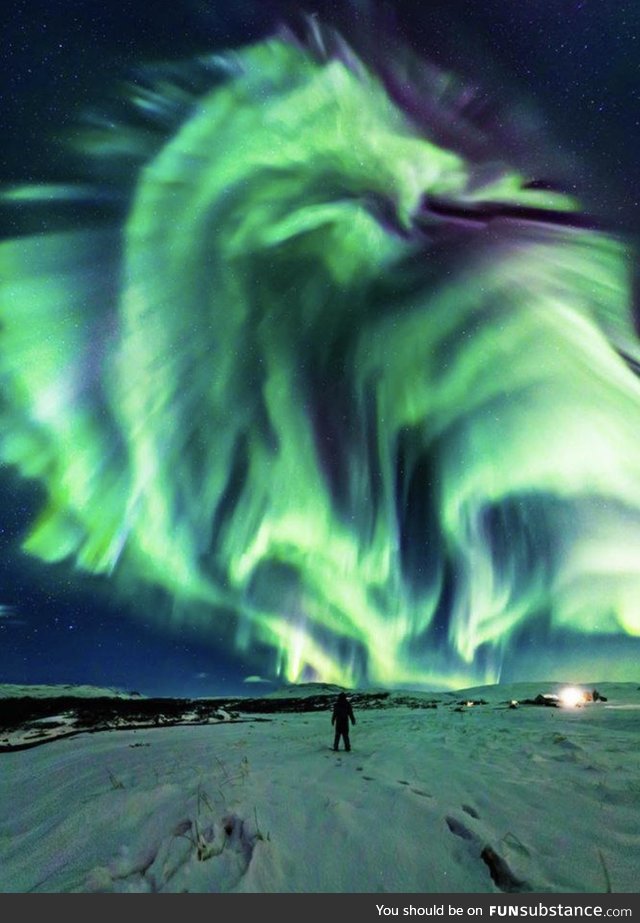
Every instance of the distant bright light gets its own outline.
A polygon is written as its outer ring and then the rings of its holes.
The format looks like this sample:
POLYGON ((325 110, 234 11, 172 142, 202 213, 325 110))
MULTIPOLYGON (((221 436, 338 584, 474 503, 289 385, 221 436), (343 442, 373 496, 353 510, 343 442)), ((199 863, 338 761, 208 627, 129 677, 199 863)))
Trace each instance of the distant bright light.
POLYGON ((566 707, 575 707, 579 704, 583 703, 585 700, 584 692, 576 687, 567 687, 560 691, 559 696, 562 705, 566 707))

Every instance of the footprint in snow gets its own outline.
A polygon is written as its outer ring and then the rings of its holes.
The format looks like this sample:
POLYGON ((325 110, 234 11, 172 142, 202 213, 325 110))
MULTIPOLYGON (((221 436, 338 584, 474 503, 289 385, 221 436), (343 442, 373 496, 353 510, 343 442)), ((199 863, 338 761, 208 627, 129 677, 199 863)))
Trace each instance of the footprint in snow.
POLYGON ((533 890, 529 883, 517 877, 513 872, 505 860, 488 845, 486 845, 481 852, 481 858, 488 868, 491 877, 497 888, 505 893, 516 893, 529 892, 533 890))
POLYGON ((446 816, 445 820, 450 831, 457 836, 467 840, 475 840, 476 836, 460 821, 456 818, 452 816, 446 816))
MULTIPOLYGON (((485 844, 480 852, 479 857, 487 867, 492 880, 499 890, 506 893, 519 893, 533 890, 529 883, 517 877, 512 871, 505 859, 494 850, 489 844, 485 844)), ((450 831, 455 835, 474 844, 480 844, 481 840, 460 821, 449 814, 445 819, 450 831)))

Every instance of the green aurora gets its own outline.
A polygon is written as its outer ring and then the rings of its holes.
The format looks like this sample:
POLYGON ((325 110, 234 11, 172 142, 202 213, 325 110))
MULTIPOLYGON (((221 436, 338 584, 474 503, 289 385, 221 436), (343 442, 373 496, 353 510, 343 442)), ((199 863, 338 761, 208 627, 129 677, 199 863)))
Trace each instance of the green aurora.
MULTIPOLYGON (((355 56, 318 58, 288 39, 274 39, 207 62, 214 86, 196 95, 166 77, 128 89, 134 119, 85 132, 81 144, 98 166, 126 164, 128 203, 122 226, 80 227, 22 237, 0 243, 1 459, 43 486, 48 500, 23 543, 26 554, 110 577, 119 588, 157 587, 174 602, 169 618, 175 631, 188 622, 212 640, 245 652, 289 680, 457 687, 497 680, 528 630, 542 631, 550 649, 556 637, 601 640, 640 635, 640 383, 630 367, 640 358, 630 308, 628 249, 624 241, 579 222, 580 202, 529 182, 533 178, 503 161, 482 162, 420 130, 355 56)), ((23 187, 5 191, 4 204, 47 203, 51 207, 93 194, 87 187, 23 187)), ((632 678, 636 656, 617 663, 618 678, 632 678)))

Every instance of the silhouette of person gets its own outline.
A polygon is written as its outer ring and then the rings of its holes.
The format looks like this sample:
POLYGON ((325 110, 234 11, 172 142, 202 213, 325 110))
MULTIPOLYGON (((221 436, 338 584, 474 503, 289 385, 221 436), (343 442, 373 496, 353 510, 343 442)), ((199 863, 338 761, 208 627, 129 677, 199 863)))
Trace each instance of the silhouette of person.
POLYGON ((356 723, 351 704, 347 699, 346 695, 343 691, 339 695, 333 709, 332 718, 332 725, 335 725, 335 735, 333 748, 336 752, 339 748, 339 742, 341 735, 344 741, 345 750, 350 752, 349 725, 349 720, 354 725, 356 723))

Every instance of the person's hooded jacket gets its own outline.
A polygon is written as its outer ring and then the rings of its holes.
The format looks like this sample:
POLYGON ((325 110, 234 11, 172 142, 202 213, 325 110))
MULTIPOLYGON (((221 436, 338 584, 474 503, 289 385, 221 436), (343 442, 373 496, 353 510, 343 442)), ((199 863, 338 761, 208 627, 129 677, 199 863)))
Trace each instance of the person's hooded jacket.
POLYGON ((336 732, 348 731, 349 723, 349 719, 354 726, 356 722, 350 702, 348 701, 345 693, 340 693, 333 709, 332 720, 332 725, 336 725, 336 732))

